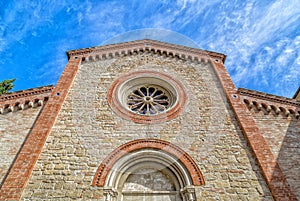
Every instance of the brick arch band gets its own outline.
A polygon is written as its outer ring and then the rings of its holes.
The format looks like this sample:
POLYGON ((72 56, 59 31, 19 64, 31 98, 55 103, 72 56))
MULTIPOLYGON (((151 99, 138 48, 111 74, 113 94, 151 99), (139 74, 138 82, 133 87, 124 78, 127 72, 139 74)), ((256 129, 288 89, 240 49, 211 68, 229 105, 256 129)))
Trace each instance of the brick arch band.
POLYGON ((140 139, 132 141, 127 143, 120 146, 108 155, 103 161, 98 168, 94 177, 92 185, 95 186, 104 187, 107 176, 115 163, 124 156, 132 152, 147 148, 161 150, 177 158, 185 167, 190 175, 193 185, 197 186, 204 185, 204 179, 202 174, 196 163, 194 161, 187 153, 177 146, 171 143, 162 140, 154 139, 140 139))

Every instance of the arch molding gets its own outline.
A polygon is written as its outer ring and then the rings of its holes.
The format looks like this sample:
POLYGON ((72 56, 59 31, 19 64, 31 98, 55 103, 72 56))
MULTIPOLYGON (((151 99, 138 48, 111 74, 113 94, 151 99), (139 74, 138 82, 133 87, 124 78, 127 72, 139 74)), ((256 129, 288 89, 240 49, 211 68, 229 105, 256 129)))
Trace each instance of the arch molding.
POLYGON ((163 151, 173 156, 179 160, 183 164, 190 176, 192 183, 192 185, 197 186, 203 185, 205 184, 203 176, 200 170, 197 165, 191 157, 184 151, 179 147, 171 143, 162 140, 154 139, 139 139, 137 140, 131 141, 127 143, 120 146, 108 155, 103 161, 98 168, 94 177, 92 184, 94 186, 104 187, 107 177, 113 166, 117 161, 129 153, 133 152, 147 148, 159 150, 163 151))

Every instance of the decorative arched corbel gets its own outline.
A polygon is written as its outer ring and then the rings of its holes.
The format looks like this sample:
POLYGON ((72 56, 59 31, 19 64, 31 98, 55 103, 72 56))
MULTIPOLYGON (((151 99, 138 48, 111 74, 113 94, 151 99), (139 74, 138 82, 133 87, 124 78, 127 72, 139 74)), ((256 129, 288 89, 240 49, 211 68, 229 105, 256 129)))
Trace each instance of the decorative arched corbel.
POLYGON ((43 100, 38 100, 38 106, 42 106, 43 104, 43 100))
POLYGON ((31 101, 29 101, 28 104, 29 107, 33 107, 34 105, 35 104, 31 101))

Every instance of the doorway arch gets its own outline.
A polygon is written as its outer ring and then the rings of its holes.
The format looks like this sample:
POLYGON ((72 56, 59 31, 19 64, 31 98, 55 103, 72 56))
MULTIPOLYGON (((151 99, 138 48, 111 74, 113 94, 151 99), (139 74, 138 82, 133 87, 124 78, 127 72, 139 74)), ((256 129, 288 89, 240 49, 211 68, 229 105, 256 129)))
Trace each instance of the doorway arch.
POLYGON ((142 139, 129 142, 119 147, 106 157, 99 167, 95 175, 93 183, 94 186, 104 186, 105 200, 108 201, 146 200, 192 201, 196 200, 194 186, 200 185, 204 185, 203 176, 196 164, 188 154, 178 147, 168 142, 154 139, 142 139))

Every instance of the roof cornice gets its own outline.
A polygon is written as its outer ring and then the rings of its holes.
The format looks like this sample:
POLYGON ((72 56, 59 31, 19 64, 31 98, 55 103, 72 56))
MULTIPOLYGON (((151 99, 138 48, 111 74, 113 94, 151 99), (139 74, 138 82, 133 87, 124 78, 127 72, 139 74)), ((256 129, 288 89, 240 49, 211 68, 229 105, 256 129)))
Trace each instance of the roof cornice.
POLYGON ((35 88, 19 91, 13 92, 6 94, 0 95, 0 114, 4 114, 6 113, 24 109, 27 108, 41 106, 45 103, 44 102, 48 100, 52 91, 54 88, 54 86, 50 85, 48 86, 47 86, 35 88))
POLYGON ((157 52, 163 53, 164 52, 168 55, 178 56, 180 58, 184 58, 193 60, 197 60, 199 56, 202 57, 211 58, 215 60, 221 61, 224 63, 226 59, 226 55, 220 53, 194 48, 162 42, 148 39, 139 40, 121 43, 101 46, 81 49, 67 51, 68 59, 72 56, 79 56, 87 58, 91 56, 95 56, 99 58, 104 58, 127 54, 128 53, 141 50, 153 50, 157 52))
POLYGON ((263 100, 280 103, 281 104, 289 105, 297 107, 300 107, 300 102, 294 99, 286 98, 287 97, 278 96, 270 94, 260 92, 243 88, 239 88, 238 91, 239 94, 251 97, 257 98, 263 100))
POLYGON ((277 115, 282 114, 283 117, 294 117, 299 120, 300 114, 300 103, 296 100, 264 93, 246 89, 240 88, 239 87, 238 92, 243 98, 242 98, 248 109, 251 110, 254 108, 254 111, 260 113, 258 112, 262 111, 264 115, 269 114, 277 115))

